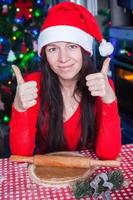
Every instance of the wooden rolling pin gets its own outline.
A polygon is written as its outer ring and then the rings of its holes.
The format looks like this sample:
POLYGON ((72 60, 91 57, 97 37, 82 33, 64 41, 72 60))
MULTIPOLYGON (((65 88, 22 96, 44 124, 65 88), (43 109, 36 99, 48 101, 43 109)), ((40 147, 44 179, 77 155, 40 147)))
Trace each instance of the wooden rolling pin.
POLYGON ((58 155, 60 156, 54 155, 48 155, 44 154, 46 155, 36 155, 31 157, 23 156, 11 155, 10 159, 11 161, 20 162, 24 162, 33 163, 34 165, 41 166, 46 166, 61 167, 78 168, 88 168, 92 166, 102 166, 119 167, 120 165, 120 161, 118 160, 98 160, 92 159, 86 156, 85 157, 79 156, 66 156, 58 155))

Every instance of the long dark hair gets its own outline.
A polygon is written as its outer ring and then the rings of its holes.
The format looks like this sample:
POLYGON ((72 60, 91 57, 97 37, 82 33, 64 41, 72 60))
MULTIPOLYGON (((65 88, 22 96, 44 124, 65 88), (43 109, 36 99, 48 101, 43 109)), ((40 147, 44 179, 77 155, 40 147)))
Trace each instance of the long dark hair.
MULTIPOLYGON (((41 69, 42 76, 41 79, 41 84, 40 105, 40 109, 38 117, 37 126, 37 143, 40 149, 40 153, 44 153, 48 152, 68 150, 65 139, 64 135, 63 124, 63 99, 61 91, 60 86, 59 80, 57 76, 51 69, 46 59, 44 48, 42 52, 41 69), (46 135, 43 134, 45 128, 46 135)), ((81 123, 82 131, 80 140, 77 149, 84 147, 94 147, 96 138, 95 121, 95 115, 94 110, 95 98, 91 96, 86 85, 85 77, 89 74, 96 72, 96 68, 93 66, 91 58, 86 51, 82 50, 83 62, 81 70, 79 73, 77 84, 75 89, 75 93, 77 92, 81 94, 81 123)))

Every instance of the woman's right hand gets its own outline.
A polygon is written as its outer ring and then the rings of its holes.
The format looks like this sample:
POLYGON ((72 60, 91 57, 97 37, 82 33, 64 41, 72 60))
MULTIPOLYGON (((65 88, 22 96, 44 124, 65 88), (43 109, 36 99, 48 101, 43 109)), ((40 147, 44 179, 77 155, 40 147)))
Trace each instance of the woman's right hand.
POLYGON ((36 81, 31 81, 25 82, 23 78, 20 70, 16 65, 12 65, 12 68, 16 77, 17 81, 17 86, 16 93, 13 105, 18 112, 23 112, 25 111, 36 104, 37 103, 36 99, 38 95, 37 93, 38 89, 37 91, 37 85, 36 81))

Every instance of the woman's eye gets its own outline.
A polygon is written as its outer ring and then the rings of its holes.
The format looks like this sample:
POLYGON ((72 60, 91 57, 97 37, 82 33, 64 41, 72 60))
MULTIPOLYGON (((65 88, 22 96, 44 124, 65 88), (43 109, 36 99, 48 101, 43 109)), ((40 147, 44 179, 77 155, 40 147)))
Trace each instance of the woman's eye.
POLYGON ((55 52, 57 48, 53 47, 49 48, 48 47, 48 52, 55 52))
POLYGON ((74 49, 78 47, 77 45, 73 44, 72 44, 68 46, 70 47, 68 48, 74 49))

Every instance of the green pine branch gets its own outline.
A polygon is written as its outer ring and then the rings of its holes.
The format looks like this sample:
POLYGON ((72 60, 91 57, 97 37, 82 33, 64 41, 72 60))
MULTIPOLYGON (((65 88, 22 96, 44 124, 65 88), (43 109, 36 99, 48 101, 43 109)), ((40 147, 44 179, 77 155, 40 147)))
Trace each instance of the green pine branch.
MULTIPOLYGON (((73 186, 73 193, 76 198, 91 197, 94 193, 95 192, 94 188, 92 188, 90 184, 94 179, 97 175, 94 177, 92 177, 88 179, 83 181, 79 181, 75 184, 73 186)), ((110 171, 106 173, 107 177, 108 177, 108 181, 106 182, 111 183, 113 184, 113 186, 112 190, 120 190, 123 186, 124 181, 124 177, 122 171, 118 170, 113 170, 115 171, 110 171)), ((98 183, 98 188, 97 192, 100 196, 101 193, 106 191, 110 189, 109 188, 105 186, 104 185, 104 181, 105 180, 101 179, 99 185, 98 183)))

